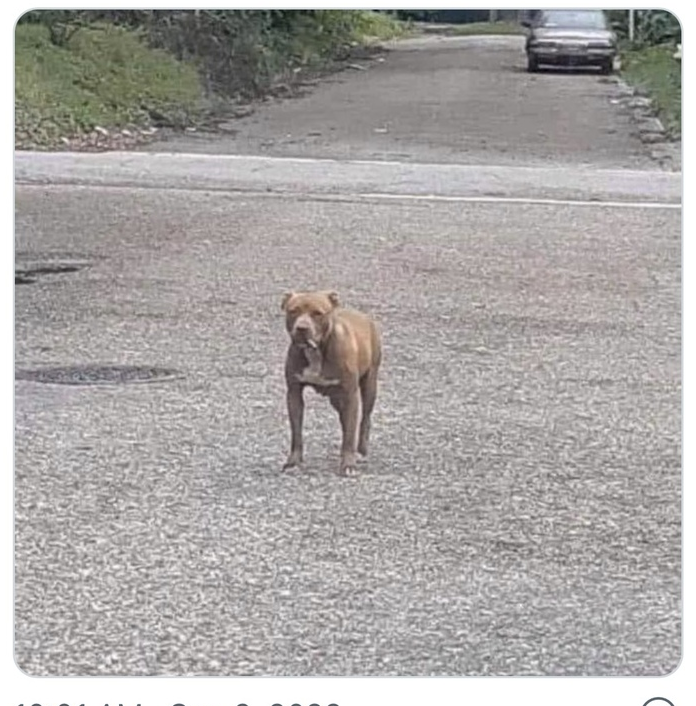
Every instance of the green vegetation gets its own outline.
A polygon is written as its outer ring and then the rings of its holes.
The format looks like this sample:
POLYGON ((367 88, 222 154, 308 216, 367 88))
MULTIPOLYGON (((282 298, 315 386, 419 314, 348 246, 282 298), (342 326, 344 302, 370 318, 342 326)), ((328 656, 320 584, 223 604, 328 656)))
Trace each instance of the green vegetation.
POLYGON ((681 63, 673 58, 675 47, 672 43, 631 49, 626 49, 621 53, 622 73, 628 83, 646 93, 653 100, 659 116, 671 139, 679 139, 681 135, 681 63))
POLYGON ((363 11, 352 11, 354 26, 352 32, 353 40, 363 43, 372 40, 387 40, 397 38, 404 35, 408 30, 408 26, 406 23, 399 21, 389 14, 383 12, 363 11))
MULTIPOLYGON (((284 26, 267 29, 267 38, 263 54, 265 62, 256 73, 255 88, 263 92, 279 77, 286 78, 302 70, 320 69, 335 60, 346 59, 357 46, 369 46, 380 41, 392 39, 407 33, 407 26, 386 14, 369 11, 318 10, 314 11, 294 11, 284 26)), ((249 92, 242 87, 242 93, 249 92)))
POLYGON ((15 138, 20 146, 49 147, 59 144, 62 138, 88 133, 98 126, 108 129, 155 124, 177 127, 188 125, 210 107, 224 101, 262 97, 280 83, 292 84, 308 72, 325 68, 334 61, 348 58, 355 49, 404 34, 407 26, 388 14, 368 11, 298 10, 58 10, 36 10, 25 14, 16 26, 15 41, 16 90, 15 95, 15 138))
POLYGON ((452 26, 447 33, 454 35, 517 35, 524 34, 525 30, 518 22, 501 21, 499 22, 478 22, 452 26))
POLYGON ((18 25, 16 32, 15 74, 16 80, 15 105, 15 135, 28 144, 42 145, 54 143, 62 136, 87 132, 97 126, 112 128, 133 125, 149 125, 152 115, 158 115, 160 121, 175 126, 184 126, 199 112, 203 104, 203 92, 195 68, 179 62, 163 51, 148 48, 136 32, 106 24, 82 28, 75 32, 63 46, 57 46, 50 41, 49 28, 40 24, 18 25))
POLYGON ((608 15, 620 40, 621 72, 626 82, 648 95, 653 101, 659 117, 672 139, 681 139, 681 63, 674 58, 677 45, 681 43, 681 27, 677 18, 670 12, 663 10, 634 10, 634 33, 633 42, 629 41, 629 10, 610 10, 608 15))
MULTIPOLYGON (((667 10, 636 10, 634 14, 634 44, 642 46, 656 45, 666 43, 681 43, 681 27, 677 18, 667 10)), ((614 29, 622 40, 627 39, 629 35, 629 10, 608 10, 607 14, 614 29)))

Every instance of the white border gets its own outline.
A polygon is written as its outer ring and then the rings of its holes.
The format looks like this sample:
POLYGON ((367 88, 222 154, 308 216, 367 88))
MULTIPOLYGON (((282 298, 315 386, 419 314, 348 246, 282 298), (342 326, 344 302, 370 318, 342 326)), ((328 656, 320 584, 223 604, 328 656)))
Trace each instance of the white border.
MULTIPOLYGON (((693 691, 687 687, 687 674, 694 671, 692 603, 687 597, 694 594, 693 561, 684 551, 683 663, 673 674, 660 678, 355 678, 29 678, 18 670, 13 659, 12 521, 13 513, 12 480, 13 416, 13 363, 12 348, 5 343, 2 348, 4 368, 2 396, 4 410, 11 407, 3 425, 6 442, 1 446, 9 463, 3 464, 3 540, 0 546, 2 565, 2 638, 0 642, 0 666, 5 695, 3 703, 47 706, 60 704, 169 706, 179 703, 189 706, 225 706, 239 704, 262 706, 317 703, 326 706, 332 702, 342 706, 396 704, 407 706, 426 704, 526 704, 576 706, 591 704, 616 706, 642 706, 650 697, 663 696, 677 706, 693 703, 693 691)), ((61 4, 51 1, 33 5, 11 3, 2 7, 3 54, 2 71, 4 109, 0 113, 7 146, 3 166, 4 233, 2 262, 8 270, 13 259, 13 165, 11 148, 14 24, 19 15, 32 8, 62 8, 61 4)), ((693 509, 692 453, 688 433, 683 435, 684 547, 693 549, 693 532, 686 503, 693 509)), ((13 295, 7 275, 2 281, 4 341, 12 340, 14 334, 13 295)), ((683 250, 685 275, 691 271, 690 214, 687 201, 684 210, 683 250)), ((679 16, 687 35, 693 24, 694 8, 686 3, 671 3, 665 7, 679 16)), ((688 367, 684 367, 684 429, 691 422, 688 367)), ((684 360, 689 359, 691 320, 688 305, 684 307, 684 360)), ((274 2, 273 8, 326 8, 327 4, 274 2)), ((690 116, 691 75, 685 71, 684 90, 685 116, 690 116)), ((78 3, 69 7, 134 7, 127 3, 78 3)), ((688 166, 693 164, 686 134, 685 147, 685 176, 688 188, 688 166)), ((418 7, 417 3, 378 3, 379 8, 418 7)), ((651 8, 655 4, 639 2, 631 4, 621 3, 613 7, 651 8)), ((188 4, 153 2, 148 7, 192 7, 188 4)), ((685 304, 689 302, 690 279, 683 275, 685 304)), ((221 2, 208 2, 206 7, 231 7, 221 2)), ((503 7, 527 7, 523 2, 511 2, 503 7)), ((255 2, 246 2, 243 8, 265 7, 255 2)), ((591 3, 580 2, 575 7, 597 7, 591 3)), ((362 3, 351 3, 350 7, 372 7, 362 3)), ((561 2, 541 6, 568 6, 561 2)), ((666 702, 653 702, 654 706, 666 706, 666 702)), ((447 9, 448 2, 437 5, 447 9)))

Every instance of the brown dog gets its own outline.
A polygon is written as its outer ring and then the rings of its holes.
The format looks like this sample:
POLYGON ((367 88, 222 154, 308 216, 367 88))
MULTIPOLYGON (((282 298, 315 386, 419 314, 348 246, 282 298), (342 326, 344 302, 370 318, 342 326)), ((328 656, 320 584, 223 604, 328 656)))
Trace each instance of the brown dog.
POLYGON ((303 455, 302 429, 304 412, 303 389, 308 385, 329 399, 330 403, 339 414, 342 430, 340 473, 350 476, 356 472, 356 451, 365 457, 367 453, 370 430, 370 418, 376 398, 378 369, 381 361, 381 344, 380 335, 375 323, 363 313, 340 306, 337 293, 332 291, 292 292, 283 295, 282 308, 286 314, 286 327, 291 340, 286 359, 287 404, 291 430, 291 451, 283 468, 288 469, 301 464, 303 455))

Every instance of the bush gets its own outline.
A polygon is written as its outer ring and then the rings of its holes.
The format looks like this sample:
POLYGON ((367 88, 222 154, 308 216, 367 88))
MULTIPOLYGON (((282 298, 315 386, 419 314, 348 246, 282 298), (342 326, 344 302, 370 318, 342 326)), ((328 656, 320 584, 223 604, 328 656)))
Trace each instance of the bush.
POLYGON ((661 10, 649 10, 642 12, 638 12, 636 27, 636 37, 639 42, 650 45, 657 45, 667 43, 672 43, 676 44, 681 42, 681 27, 679 22, 673 14, 667 11, 661 10))
MULTIPOLYGON (((651 46, 666 43, 681 43, 681 26, 677 18, 670 12, 663 10, 636 10, 634 18, 634 44, 651 46)), ((607 14, 611 22, 616 25, 617 34, 623 39, 627 39, 629 35, 629 12, 625 10, 609 10, 607 14)))
POLYGON ((681 134, 681 64, 673 58, 674 49, 672 44, 665 44, 639 48, 622 53, 622 72, 629 83, 641 89, 653 99, 657 112, 671 138, 678 139, 681 134))
POLYGON ((63 135, 88 132, 96 126, 123 127, 134 124, 150 124, 154 115, 161 122, 176 126, 185 126, 201 108, 203 92, 195 69, 178 62, 165 52, 149 49, 138 33, 108 24, 79 27, 57 45, 53 40, 49 27, 44 24, 27 23, 17 26, 15 46, 15 92, 16 132, 30 143, 43 144, 54 141, 63 135))
POLYGON ((316 68, 348 55, 353 46, 369 43, 373 37, 390 38, 405 32, 405 26, 386 13, 364 11, 300 10, 55 10, 34 10, 21 17, 16 28, 16 138, 21 145, 41 145, 54 143, 61 137, 92 130, 97 125, 107 128, 155 124, 183 127, 202 110, 204 92, 209 99, 263 96, 278 81, 291 82, 302 68, 316 68))
POLYGON ((179 60, 195 64, 201 74, 207 91, 231 97, 256 97, 265 93, 276 80, 292 76, 292 70, 304 66, 317 66, 329 60, 346 56, 352 45, 365 42, 369 37, 390 38, 403 32, 403 26, 390 15, 368 11, 322 10, 80 10, 76 11, 31 11, 20 18, 22 23, 41 23, 47 25, 52 42, 60 46, 77 26, 103 21, 141 30, 152 46, 167 50, 179 60))
POLYGON ((673 57, 676 44, 681 43, 681 27, 678 20, 672 13, 662 10, 635 10, 634 42, 628 42, 628 18, 629 14, 627 10, 612 10, 607 12, 611 21, 618 24, 617 33, 621 39, 621 55, 622 73, 630 84, 637 87, 652 98, 658 114, 671 138, 679 139, 681 135, 681 64, 673 57))

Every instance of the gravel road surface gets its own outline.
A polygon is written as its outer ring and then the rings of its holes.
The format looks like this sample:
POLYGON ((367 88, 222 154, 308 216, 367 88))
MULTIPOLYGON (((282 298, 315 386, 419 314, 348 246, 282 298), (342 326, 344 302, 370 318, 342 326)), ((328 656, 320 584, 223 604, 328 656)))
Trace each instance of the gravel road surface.
POLYGON ((16 220, 16 366, 20 378, 43 366, 127 365, 163 368, 178 374, 149 384, 62 385, 16 380, 15 661, 30 675, 663 675, 677 667, 681 656, 681 174, 659 171, 609 100, 612 86, 589 74, 526 76, 515 38, 478 43, 434 38, 401 44, 365 71, 343 72, 300 99, 266 105, 240 122, 238 135, 179 138, 152 148, 181 154, 17 155, 16 220), (286 341, 279 301, 285 289, 335 287, 347 303, 376 315, 384 331, 385 360, 373 426, 372 453, 357 480, 337 477, 339 424, 326 401, 308 392, 305 468, 281 474, 288 443, 282 368, 286 341), (297 144, 285 139, 303 126, 297 144))

